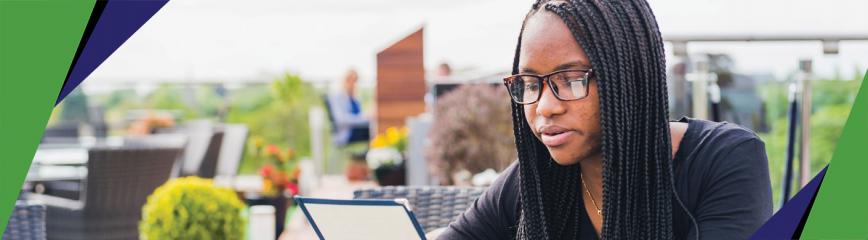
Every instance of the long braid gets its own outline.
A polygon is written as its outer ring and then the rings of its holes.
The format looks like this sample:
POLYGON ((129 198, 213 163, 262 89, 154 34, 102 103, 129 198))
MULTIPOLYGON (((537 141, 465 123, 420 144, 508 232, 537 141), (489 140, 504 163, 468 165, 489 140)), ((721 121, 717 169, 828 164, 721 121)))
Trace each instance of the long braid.
MULTIPOLYGON (((669 239, 673 238, 672 219, 672 201, 673 187, 671 159, 671 144, 668 125, 668 98, 665 80, 665 63, 662 40, 653 13, 645 0, 608 1, 604 0, 579 0, 555 1, 537 0, 526 18, 543 9, 559 15, 589 58, 595 73, 600 101, 600 120, 602 135, 604 220, 602 237, 606 239, 669 239)), ((516 234, 518 239, 572 239, 579 235, 579 213, 582 207, 579 176, 581 172, 579 164, 564 167, 554 163, 545 146, 534 137, 526 121, 522 105, 513 103, 513 125, 520 165, 519 178, 520 199, 519 222, 516 234)), ((517 75, 521 40, 519 33, 512 72, 517 75)))
MULTIPOLYGON (((517 231, 517 236, 526 239, 549 239, 543 222, 533 221, 533 219, 544 219, 544 215, 542 209, 542 198, 539 190, 538 177, 535 170, 536 168, 531 161, 520 161, 520 200, 521 204, 519 224, 517 231)), ((515 111, 515 109, 521 109, 520 104, 512 103, 514 128, 517 151, 519 159, 534 159, 536 154, 531 154, 530 151, 533 151, 533 146, 530 140, 528 128, 526 123, 522 124, 524 120, 517 122, 516 119, 524 119, 524 115, 523 111, 515 111)), ((521 38, 523 31, 523 26, 517 44, 512 72, 514 74, 518 72, 518 62, 521 43, 521 38)))

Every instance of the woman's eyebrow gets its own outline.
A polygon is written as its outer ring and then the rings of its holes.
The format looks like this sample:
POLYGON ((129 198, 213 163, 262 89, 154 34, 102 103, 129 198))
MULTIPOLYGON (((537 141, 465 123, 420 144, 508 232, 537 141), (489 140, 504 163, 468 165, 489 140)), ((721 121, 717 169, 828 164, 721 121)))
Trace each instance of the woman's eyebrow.
POLYGON ((569 62, 562 64, 558 65, 553 71, 557 71, 571 69, 589 69, 591 68, 587 66, 590 65, 581 60, 577 60, 575 61, 569 62))
MULTIPOLYGON (((587 63, 581 60, 575 60, 577 61, 573 61, 561 64, 554 68, 551 72, 563 70, 574 69, 581 69, 585 70, 590 69, 590 68, 587 63)), ((539 72, 527 67, 520 67, 519 69, 519 73, 537 74, 541 74, 539 72)))
POLYGON ((527 73, 534 74, 539 74, 538 72, 530 68, 524 67, 520 67, 518 73, 521 74, 529 74, 527 73))

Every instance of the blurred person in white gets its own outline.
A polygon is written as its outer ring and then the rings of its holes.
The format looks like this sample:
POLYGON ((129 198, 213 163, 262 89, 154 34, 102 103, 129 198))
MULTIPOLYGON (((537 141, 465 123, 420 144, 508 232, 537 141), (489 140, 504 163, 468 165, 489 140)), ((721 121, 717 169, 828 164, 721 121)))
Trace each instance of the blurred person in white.
POLYGON ((355 95, 356 86, 358 79, 358 73, 352 69, 346 72, 343 81, 343 88, 339 91, 335 91, 328 95, 327 102, 333 122, 333 142, 338 145, 344 145, 355 142, 364 142, 369 140, 370 136, 369 130, 370 128, 370 120, 364 116, 361 110, 361 105, 355 95))

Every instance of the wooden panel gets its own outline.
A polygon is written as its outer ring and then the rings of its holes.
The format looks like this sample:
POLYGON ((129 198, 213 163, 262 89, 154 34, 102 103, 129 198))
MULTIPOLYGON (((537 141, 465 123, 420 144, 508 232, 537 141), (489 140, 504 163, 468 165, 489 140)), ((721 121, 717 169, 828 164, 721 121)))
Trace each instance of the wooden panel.
POLYGON ((377 54, 377 84, 375 97, 377 106, 376 133, 382 133, 389 127, 399 127, 403 126, 407 117, 414 116, 424 112, 425 108, 424 98, 426 91, 423 48, 423 28, 420 29, 395 43, 377 54))
POLYGON ((377 108, 377 116, 384 118, 406 118, 405 113, 418 112, 422 112, 425 110, 425 106, 424 102, 419 102, 392 101, 388 102, 384 102, 379 104, 377 108))

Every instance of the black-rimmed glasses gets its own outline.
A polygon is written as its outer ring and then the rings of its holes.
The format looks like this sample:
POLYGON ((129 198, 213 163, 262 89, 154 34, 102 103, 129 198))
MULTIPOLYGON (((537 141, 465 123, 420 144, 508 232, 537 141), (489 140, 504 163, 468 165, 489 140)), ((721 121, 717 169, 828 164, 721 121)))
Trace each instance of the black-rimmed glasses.
POLYGON ((542 94, 543 82, 547 82, 550 89, 558 100, 565 101, 578 100, 587 96, 588 92, 589 80, 592 74, 592 69, 585 70, 562 70, 553 72, 545 75, 523 74, 514 75, 504 78, 504 83, 513 101, 519 104, 532 104, 537 102, 540 98, 542 94))

